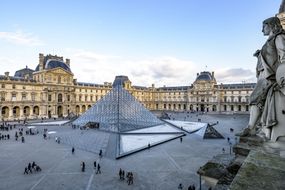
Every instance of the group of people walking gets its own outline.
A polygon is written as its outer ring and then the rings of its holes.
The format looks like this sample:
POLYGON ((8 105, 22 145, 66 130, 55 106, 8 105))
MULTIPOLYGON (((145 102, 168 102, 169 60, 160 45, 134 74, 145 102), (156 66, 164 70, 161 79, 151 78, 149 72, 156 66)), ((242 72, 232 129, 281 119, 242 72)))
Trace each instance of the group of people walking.
MULTIPOLYGON (((188 188, 188 190, 195 190, 196 188, 194 184, 192 186, 191 184, 188 188)), ((183 186, 181 182, 178 186, 178 189, 181 190, 183 189, 183 186)))
MULTIPOLYGON (((101 167, 99 163, 97 164, 95 160, 94 162, 93 166, 94 164, 94 169, 96 170, 96 174, 101 174, 101 167)), ((81 171, 84 172, 85 172, 85 163, 83 160, 81 163, 81 171)))
MULTIPOLYGON (((134 184, 133 183, 133 179, 134 177, 132 172, 127 172, 126 176, 128 185, 134 184)), ((125 171, 120 168, 119 172, 119 176, 120 180, 125 180, 125 171)))
POLYGON ((33 172, 33 171, 37 172, 41 171, 41 169, 39 165, 38 165, 34 162, 31 163, 33 164, 29 163, 27 167, 25 167, 24 174, 34 173, 33 172))

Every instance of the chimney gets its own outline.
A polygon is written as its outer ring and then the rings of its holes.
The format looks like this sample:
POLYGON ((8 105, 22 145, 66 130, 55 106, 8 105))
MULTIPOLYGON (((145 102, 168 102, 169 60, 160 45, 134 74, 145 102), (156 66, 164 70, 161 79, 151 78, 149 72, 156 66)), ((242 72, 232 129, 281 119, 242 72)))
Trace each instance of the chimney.
POLYGON ((5 77, 8 78, 9 78, 9 72, 5 72, 5 77))
POLYGON ((212 71, 212 78, 214 78, 214 71, 212 71))
POLYGON ((73 79, 73 83, 76 84, 77 83, 77 79, 73 79))
POLYGON ((156 87, 155 86, 155 84, 152 84, 152 88, 156 87))
POLYGON ((199 75, 199 73, 197 73, 197 78, 199 75))
POLYGON ((66 59, 66 64, 69 68, 70 66, 70 59, 66 59))
POLYGON ((39 71, 42 71, 44 68, 43 69, 44 65, 44 56, 41 52, 39 55, 39 71))

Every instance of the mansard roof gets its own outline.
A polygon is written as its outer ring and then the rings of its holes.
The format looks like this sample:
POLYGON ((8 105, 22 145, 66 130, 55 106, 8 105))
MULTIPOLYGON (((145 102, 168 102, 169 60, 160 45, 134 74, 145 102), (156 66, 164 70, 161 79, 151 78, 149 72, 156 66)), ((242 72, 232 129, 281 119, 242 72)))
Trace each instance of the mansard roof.
POLYGON ((237 83, 235 84, 221 84, 219 85, 221 89, 247 89, 245 88, 253 89, 255 87, 256 83, 237 83))
MULTIPOLYGON (((52 69, 57 68, 61 68, 69 72, 71 72, 71 70, 69 66, 64 62, 63 57, 61 57, 50 55, 48 55, 44 57, 43 65, 43 69, 49 70, 52 69)), ((39 71, 39 64, 38 64, 35 70, 35 71, 39 71)))
POLYGON ((34 71, 35 70, 30 69, 26 66, 26 68, 19 70, 15 72, 14 77, 19 77, 22 78, 20 77, 24 78, 27 74, 30 79, 34 78, 33 77, 32 75, 34 71))
POLYGON ((209 81, 214 80, 214 78, 211 73, 207 71, 202 71, 204 72, 200 72, 200 74, 197 74, 196 82, 197 81, 203 81, 201 80, 205 81, 209 81))

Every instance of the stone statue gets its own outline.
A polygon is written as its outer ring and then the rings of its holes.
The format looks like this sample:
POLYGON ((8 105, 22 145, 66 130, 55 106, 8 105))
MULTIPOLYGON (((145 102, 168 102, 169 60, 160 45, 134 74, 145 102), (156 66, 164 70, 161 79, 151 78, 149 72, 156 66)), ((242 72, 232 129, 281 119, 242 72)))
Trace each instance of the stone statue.
POLYGON ((279 9, 279 13, 281 13, 285 12, 285 0, 282 0, 282 2, 279 9))
POLYGON ((285 136, 285 113, 285 96, 284 91, 285 76, 284 72, 285 70, 284 66, 285 62, 285 32, 282 28, 280 21, 277 17, 272 17, 263 21, 263 32, 265 36, 269 36, 261 50, 257 50, 254 56, 258 58, 256 70, 257 76, 257 83, 250 97, 250 106, 251 106, 249 123, 247 128, 243 132, 238 135, 242 136, 254 136, 261 130, 264 135, 269 139, 275 142, 279 136, 285 136), (277 131, 280 134, 276 134, 277 131))

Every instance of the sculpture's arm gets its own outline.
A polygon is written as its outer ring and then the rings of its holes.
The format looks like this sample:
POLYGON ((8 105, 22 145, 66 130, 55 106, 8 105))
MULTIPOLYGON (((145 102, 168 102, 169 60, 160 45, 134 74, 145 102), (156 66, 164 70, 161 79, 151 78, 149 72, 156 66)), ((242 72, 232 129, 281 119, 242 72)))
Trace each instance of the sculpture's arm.
POLYGON ((276 47, 279 59, 280 59, 280 63, 283 64, 285 64, 285 35, 283 34, 281 34, 277 36, 275 40, 276 47))

